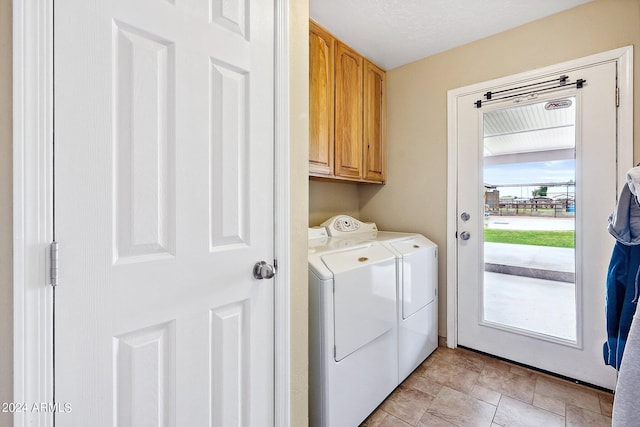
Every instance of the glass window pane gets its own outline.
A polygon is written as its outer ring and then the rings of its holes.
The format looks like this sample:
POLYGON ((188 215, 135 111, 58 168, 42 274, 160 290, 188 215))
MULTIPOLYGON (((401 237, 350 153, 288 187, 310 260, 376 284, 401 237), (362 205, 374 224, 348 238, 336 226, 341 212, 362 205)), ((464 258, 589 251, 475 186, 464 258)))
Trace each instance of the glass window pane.
POLYGON ((575 223, 575 96, 488 111, 483 114, 484 150, 483 172, 484 190, 484 253, 483 322, 576 342, 575 223))

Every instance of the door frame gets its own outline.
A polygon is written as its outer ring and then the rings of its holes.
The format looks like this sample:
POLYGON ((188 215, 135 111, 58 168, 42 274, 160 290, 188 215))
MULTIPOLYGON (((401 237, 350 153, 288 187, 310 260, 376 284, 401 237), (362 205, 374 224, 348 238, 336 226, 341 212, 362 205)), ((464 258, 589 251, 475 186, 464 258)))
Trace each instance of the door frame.
POLYGON ((449 348, 457 348, 458 324, 458 289, 457 227, 458 149, 457 130, 458 124, 456 111, 459 98, 477 92, 485 92, 499 86, 511 85, 528 80, 541 78, 551 74, 560 74, 572 69, 582 68, 604 62, 618 60, 618 77, 619 99, 617 132, 618 140, 617 149, 618 171, 616 195, 618 194, 626 181, 626 172, 633 164, 633 46, 627 46, 557 64, 459 88, 448 91, 447 106, 448 148, 447 209, 447 285, 446 300, 447 310, 446 341, 449 348))
MULTIPOLYGON (((14 426, 53 426, 53 412, 32 412, 29 405, 53 402, 53 291, 49 283, 49 246, 53 238, 53 0, 39 1, 13 0, 13 275, 14 369, 13 402, 27 402, 26 410, 14 413, 14 426)), ((275 425, 288 427, 290 423, 290 266, 291 254, 288 228, 290 212, 289 106, 289 0, 275 0, 274 77, 274 219, 275 223, 274 248, 278 266, 274 289, 274 419, 275 425)))

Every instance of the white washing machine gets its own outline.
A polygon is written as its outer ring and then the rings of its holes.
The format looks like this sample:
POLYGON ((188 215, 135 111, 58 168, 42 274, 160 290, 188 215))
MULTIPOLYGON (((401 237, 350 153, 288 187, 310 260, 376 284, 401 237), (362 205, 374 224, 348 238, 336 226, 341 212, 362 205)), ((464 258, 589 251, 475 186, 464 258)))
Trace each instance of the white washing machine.
POLYGON ((437 245, 420 234, 378 231, 375 223, 364 223, 345 215, 338 215, 322 223, 330 237, 352 239, 359 238, 365 241, 377 241, 394 253, 397 263, 398 312, 398 377, 400 383, 437 348, 438 342, 437 328, 438 318, 437 283, 437 245))
POLYGON ((310 370, 309 386, 310 426, 315 427, 351 427, 359 425, 397 386, 397 335, 395 274, 395 255, 378 242, 364 242, 360 239, 334 239, 327 236, 325 229, 309 229, 309 354, 310 370))

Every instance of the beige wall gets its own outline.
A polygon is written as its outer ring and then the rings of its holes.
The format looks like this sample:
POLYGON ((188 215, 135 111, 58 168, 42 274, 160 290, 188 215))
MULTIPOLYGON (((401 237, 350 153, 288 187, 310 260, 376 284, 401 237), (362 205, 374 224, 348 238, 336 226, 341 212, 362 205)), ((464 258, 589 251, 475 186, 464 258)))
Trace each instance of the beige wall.
POLYGON ((334 215, 345 214, 359 218, 359 192, 358 188, 360 184, 332 182, 309 180, 309 217, 308 226, 314 226, 318 225, 334 215))
MULTIPOLYGON (((627 45, 640 46, 640 0, 598 0, 578 7, 476 42, 395 69, 387 73, 388 109, 388 184, 382 187, 360 187, 360 217, 375 220, 381 229, 419 231, 425 234, 439 245, 439 296, 439 335, 446 336, 446 274, 447 130, 447 90, 558 63, 627 45)), ((636 51, 635 56, 635 152, 636 162, 640 157, 640 115, 638 111, 640 104, 640 52, 636 51)))
MULTIPOLYGON (((11 1, 0 0, 0 7, 0 402, 11 402, 13 385, 13 355, 12 334, 13 324, 12 320, 13 312, 12 271, 12 123, 12 7, 11 1)), ((11 419, 10 414, 0 412, 0 425, 11 425, 11 419)))
POLYGON ((291 426, 308 426, 308 403, 307 399, 308 381, 308 296, 307 238, 308 198, 308 131, 309 127, 308 114, 308 17, 308 0, 291 0, 290 5, 290 129, 291 148, 290 153, 291 211, 290 237, 291 249, 291 290, 290 294, 291 306, 291 426))

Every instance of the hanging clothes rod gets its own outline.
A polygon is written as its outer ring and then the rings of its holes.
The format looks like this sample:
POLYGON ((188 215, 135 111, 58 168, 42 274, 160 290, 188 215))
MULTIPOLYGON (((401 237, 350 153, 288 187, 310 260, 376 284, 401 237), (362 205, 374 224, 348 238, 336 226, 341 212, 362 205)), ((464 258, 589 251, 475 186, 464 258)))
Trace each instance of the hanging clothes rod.
POLYGON ((564 75, 558 78, 532 84, 520 86, 499 91, 489 91, 484 94, 485 100, 477 100, 474 104, 477 108, 481 108, 484 103, 495 101, 505 100, 520 97, 528 96, 533 94, 545 92, 568 87, 575 85, 576 88, 581 89, 587 81, 583 79, 578 79, 572 83, 568 82, 568 76, 564 75), (497 94, 502 94, 532 87, 538 87, 538 89, 506 95, 496 98, 493 96, 497 94), (548 85, 549 83, 558 83, 557 85, 550 87, 546 87, 540 88, 540 86, 548 85))

